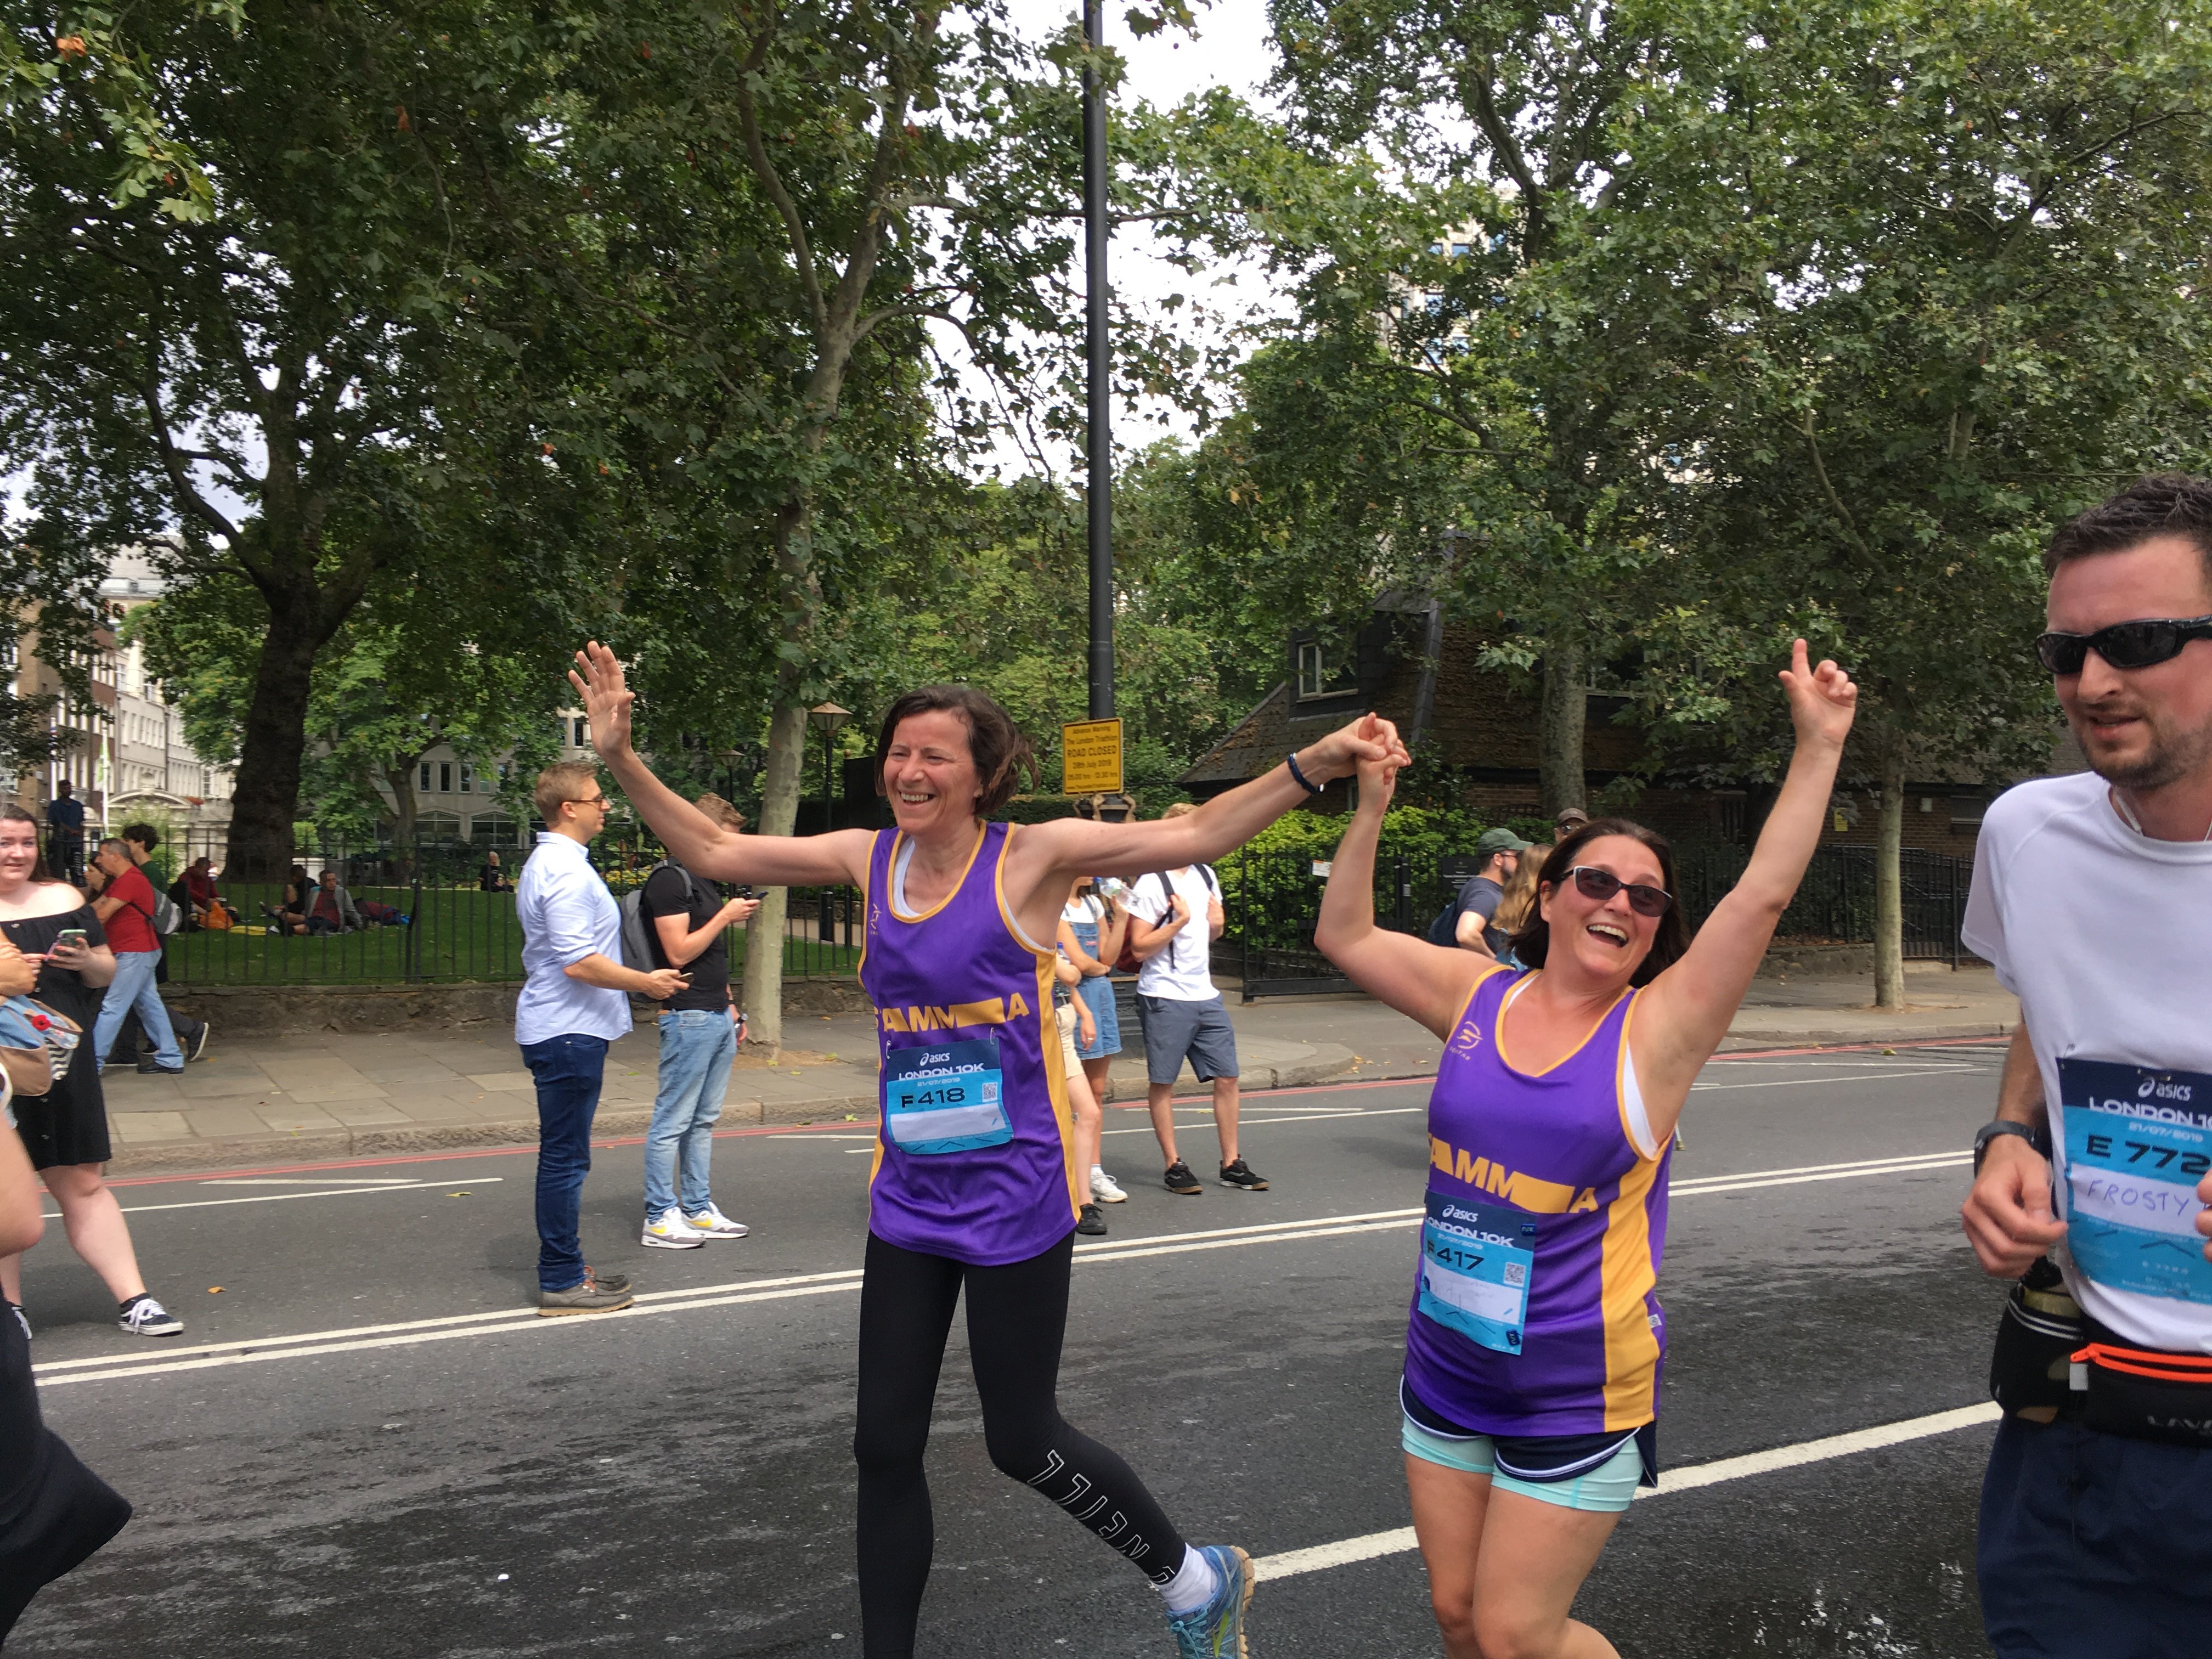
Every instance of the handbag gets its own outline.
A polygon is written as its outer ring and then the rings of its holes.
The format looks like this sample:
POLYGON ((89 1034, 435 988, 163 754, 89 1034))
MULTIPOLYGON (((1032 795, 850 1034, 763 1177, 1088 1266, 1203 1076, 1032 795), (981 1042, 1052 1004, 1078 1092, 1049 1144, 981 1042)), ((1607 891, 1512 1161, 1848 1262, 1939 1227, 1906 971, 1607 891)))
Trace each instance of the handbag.
POLYGON ((83 1034, 81 1024, 47 1005, 26 995, 0 1000, 0 1069, 4 1069, 16 1093, 27 1097, 46 1096, 68 1069, 83 1034))

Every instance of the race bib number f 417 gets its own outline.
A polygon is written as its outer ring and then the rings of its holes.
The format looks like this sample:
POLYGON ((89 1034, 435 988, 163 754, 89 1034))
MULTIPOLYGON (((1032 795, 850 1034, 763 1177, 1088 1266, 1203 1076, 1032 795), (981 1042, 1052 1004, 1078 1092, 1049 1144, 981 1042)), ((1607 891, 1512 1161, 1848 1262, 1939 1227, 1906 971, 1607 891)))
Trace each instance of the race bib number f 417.
POLYGON ((1511 1354, 1522 1353, 1532 1271, 1535 1227, 1522 1212, 1498 1206, 1476 1206, 1431 1191, 1423 1231, 1420 1280, 1417 1305, 1421 1315, 1488 1349, 1511 1354))
POLYGON ((2191 1073, 2157 1071, 2122 1063, 2063 1058, 2058 1061, 2065 1147, 2067 1247, 2078 1267, 2098 1284, 2108 1288, 2212 1306, 2212 1265, 2203 1256, 2204 1237, 2196 1231, 2197 1184, 2212 1169, 2212 1078, 2191 1073))
POLYGON ((885 1051, 883 1060, 884 1117, 889 1138, 902 1151, 912 1154, 933 1155, 987 1148, 1010 1142, 1012 1133, 1003 1100, 1003 1078, 997 1038, 903 1047, 885 1051))

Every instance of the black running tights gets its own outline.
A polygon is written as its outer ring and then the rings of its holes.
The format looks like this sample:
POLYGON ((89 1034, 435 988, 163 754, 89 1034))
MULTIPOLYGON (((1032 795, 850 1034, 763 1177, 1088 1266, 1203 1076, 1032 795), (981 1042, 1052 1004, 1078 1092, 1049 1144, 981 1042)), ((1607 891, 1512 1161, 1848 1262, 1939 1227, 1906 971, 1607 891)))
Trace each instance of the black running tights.
POLYGON ((860 1312, 858 1418, 854 1449, 859 1468, 858 1558, 865 1659, 910 1659, 933 1547, 933 1523, 922 1462, 945 1347, 963 1279, 971 1355, 989 1455, 1000 1472, 1039 1490, 1139 1566, 1156 1583, 1165 1583, 1182 1565, 1183 1541, 1151 1494, 1120 1457, 1071 1427, 1057 1412, 1056 1383, 1068 1301, 1073 1235, 1035 1257, 1004 1267, 978 1267, 894 1246, 872 1234, 867 1244, 860 1312))

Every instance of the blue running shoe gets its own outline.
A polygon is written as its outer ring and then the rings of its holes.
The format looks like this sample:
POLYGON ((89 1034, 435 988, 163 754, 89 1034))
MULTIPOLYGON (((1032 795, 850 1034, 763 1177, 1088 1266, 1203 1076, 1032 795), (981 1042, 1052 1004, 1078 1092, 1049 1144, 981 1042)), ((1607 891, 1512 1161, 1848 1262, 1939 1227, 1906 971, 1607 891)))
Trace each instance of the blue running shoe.
POLYGON ((1255 1584, 1252 1559, 1243 1548, 1231 1546, 1198 1547, 1215 1569, 1220 1583, 1211 1602, 1186 1614, 1169 1616, 1169 1625, 1176 1642, 1179 1659, 1248 1659, 1243 1632, 1245 1613, 1255 1584))

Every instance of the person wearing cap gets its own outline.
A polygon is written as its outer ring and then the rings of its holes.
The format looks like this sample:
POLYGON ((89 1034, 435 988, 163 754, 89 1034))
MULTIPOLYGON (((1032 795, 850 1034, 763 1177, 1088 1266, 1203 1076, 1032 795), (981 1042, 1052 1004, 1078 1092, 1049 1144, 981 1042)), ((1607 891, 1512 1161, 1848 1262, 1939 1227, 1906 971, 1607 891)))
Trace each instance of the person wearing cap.
POLYGON ((1557 845, 1578 829, 1590 822, 1589 815, 1582 808, 1571 806, 1563 809, 1555 816, 1553 845, 1557 845))
POLYGON ((1466 881, 1460 890, 1452 934, 1456 945, 1484 957, 1501 957, 1507 946, 1507 936, 1492 924, 1504 895, 1505 884, 1517 868, 1519 854, 1532 845, 1510 830, 1501 827, 1485 831, 1477 842, 1476 853, 1484 861, 1478 873, 1466 881))

